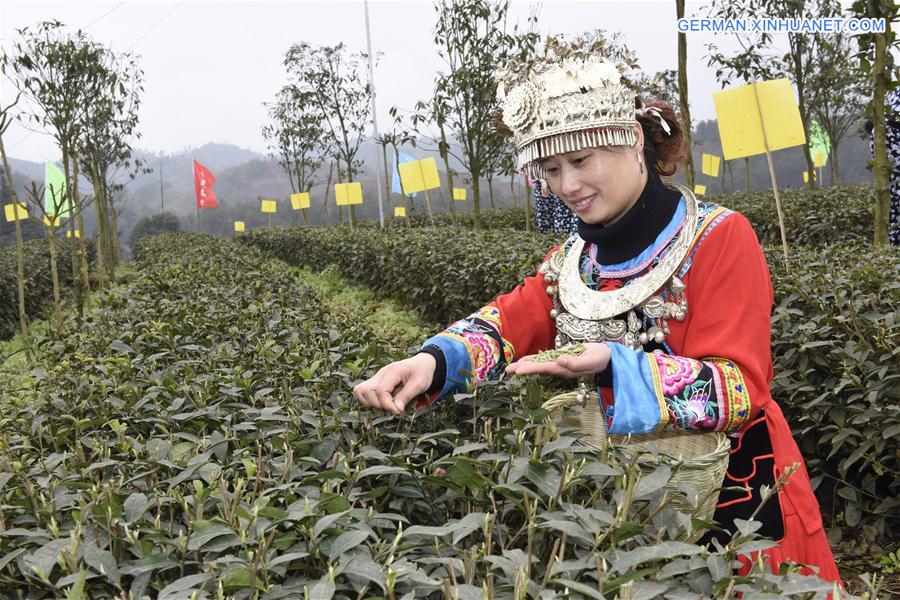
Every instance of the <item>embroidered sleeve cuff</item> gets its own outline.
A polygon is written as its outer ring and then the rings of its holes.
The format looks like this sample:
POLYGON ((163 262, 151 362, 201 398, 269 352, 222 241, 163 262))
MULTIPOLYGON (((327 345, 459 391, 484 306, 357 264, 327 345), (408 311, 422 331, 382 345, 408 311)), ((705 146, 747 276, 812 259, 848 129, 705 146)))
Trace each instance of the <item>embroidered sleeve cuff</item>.
POLYGON ((696 359, 657 352, 646 353, 641 350, 631 350, 620 344, 610 344, 612 359, 610 364, 613 369, 612 385, 613 401, 611 406, 605 405, 611 434, 640 434, 663 430, 710 431, 738 431, 749 419, 751 405, 748 390, 739 367, 730 360, 718 358, 696 359))
MULTIPOLYGON (((427 340, 423 345, 423 352, 428 348, 434 349, 428 352, 439 352, 444 360, 444 373, 443 384, 435 400, 452 393, 468 391, 471 384, 471 364, 468 349, 464 343, 444 334, 439 334, 427 340)), ((439 383, 433 379, 432 386, 439 383)))
POLYGON ((609 422, 611 416, 610 434, 643 434, 661 430, 667 422, 666 406, 656 394, 654 383, 654 372, 647 358, 647 354, 639 350, 632 350, 621 344, 608 342, 612 355, 610 365, 612 372, 612 382, 614 405, 606 409, 608 413, 612 409, 613 415, 606 414, 609 422))
POLYGON ((429 396, 441 390, 444 386, 446 378, 446 361, 443 353, 439 347, 434 345, 429 345, 422 348, 418 353, 425 353, 431 355, 436 360, 436 365, 431 384, 426 393, 429 396))

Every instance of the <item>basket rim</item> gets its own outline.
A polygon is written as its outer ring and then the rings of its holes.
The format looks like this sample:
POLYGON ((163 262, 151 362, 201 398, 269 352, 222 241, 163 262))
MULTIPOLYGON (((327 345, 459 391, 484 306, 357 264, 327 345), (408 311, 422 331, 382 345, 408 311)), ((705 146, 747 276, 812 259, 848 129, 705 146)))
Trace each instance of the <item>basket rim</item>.
MULTIPOLYGON (((626 435, 612 434, 605 430, 605 417, 597 420, 604 429, 604 434, 614 448, 621 451, 627 448, 642 448, 641 455, 659 456, 674 460, 674 464, 678 465, 680 470, 687 469, 708 469, 716 466, 724 460, 727 461, 731 450, 731 444, 727 435, 720 431, 670 430, 658 433, 626 435), (675 456, 655 444, 656 439, 640 439, 648 435, 657 436, 661 439, 688 436, 715 436, 716 444, 711 450, 687 459, 675 456), (655 452, 645 448, 645 444, 654 444, 655 452)), ((570 391, 554 396, 542 404, 542 408, 552 414, 556 412, 562 413, 567 408, 580 405, 577 399, 578 391, 570 391)), ((599 402, 599 395, 596 391, 592 391, 588 394, 599 402)), ((593 434, 582 431, 586 434, 578 441, 588 441, 583 438, 593 434)), ((577 426, 572 430, 579 430, 577 426)))

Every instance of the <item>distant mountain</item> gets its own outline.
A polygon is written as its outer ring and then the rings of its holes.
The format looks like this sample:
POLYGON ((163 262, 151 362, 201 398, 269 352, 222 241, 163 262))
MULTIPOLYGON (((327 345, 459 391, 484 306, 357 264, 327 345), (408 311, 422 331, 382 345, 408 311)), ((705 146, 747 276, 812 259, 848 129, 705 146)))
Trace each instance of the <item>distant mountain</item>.
MULTIPOLYGON (((127 189, 135 189, 144 186, 147 178, 155 179, 158 185, 160 163, 162 163, 164 182, 185 182, 192 186, 192 159, 196 159, 214 172, 221 171, 256 160, 264 160, 268 158, 259 153, 230 144, 216 143, 208 143, 198 148, 172 153, 157 153, 140 149, 135 150, 134 157, 142 160, 148 168, 153 169, 153 174, 140 176, 135 181, 128 184, 127 189)), ((30 179, 42 181, 44 176, 44 164, 10 157, 11 169, 30 179)))
POLYGON ((43 181, 45 167, 43 163, 35 162, 9 157, 8 159, 11 169, 14 173, 27 178, 29 180, 43 181))
POLYGON ((146 178, 150 177, 158 183, 160 168, 162 172, 162 178, 164 182, 171 182, 177 186, 181 184, 189 186, 193 185, 193 173, 192 160, 196 159, 215 174, 224 170, 256 160, 265 160, 265 156, 256 152, 228 144, 210 143, 195 149, 187 149, 181 152, 169 154, 163 153, 155 153, 139 150, 134 153, 135 157, 145 162, 145 166, 153 170, 153 175, 143 175, 140 182, 135 181, 129 187, 144 185, 146 178))

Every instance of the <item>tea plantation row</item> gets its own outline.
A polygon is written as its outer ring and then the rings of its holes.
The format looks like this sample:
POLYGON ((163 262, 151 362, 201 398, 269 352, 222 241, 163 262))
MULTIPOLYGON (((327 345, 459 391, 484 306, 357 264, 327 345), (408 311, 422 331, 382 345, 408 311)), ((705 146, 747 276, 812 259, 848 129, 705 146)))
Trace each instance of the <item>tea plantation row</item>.
MULTIPOLYGON (((49 243, 44 240, 25 241, 25 290, 26 312, 29 317, 37 316, 46 306, 53 304, 53 293, 49 243)), ((17 262, 16 247, 12 246, 0 247, 0 340, 6 340, 13 336, 19 329, 17 262)), ((58 271, 61 285, 65 286, 71 283, 71 264, 70 245, 67 240, 59 240, 58 245, 58 271)), ((93 258, 94 247, 92 243, 87 243, 89 258, 93 258)))
POLYGON ((711 597, 757 590, 792 597, 826 593, 828 585, 797 574, 733 576, 734 557, 770 544, 753 538, 751 524, 726 548, 711 552, 693 544, 659 540, 702 525, 669 510, 660 492, 670 473, 666 466, 642 477, 636 464, 622 464, 612 452, 589 450, 547 424, 537 398, 513 381, 400 417, 360 410, 350 387, 396 354, 355 319, 323 313, 321 300, 286 265, 249 246, 210 237, 182 235, 146 238, 137 245, 138 274, 131 283, 102 296, 83 328, 44 348, 45 365, 33 373, 35 385, 6 399, 0 423, 0 588, 6 596, 22 598, 300 598, 453 598, 512 597, 518 598, 711 597), (642 505, 653 517, 637 517, 642 505))
MULTIPOLYGON (((875 204, 874 188, 870 185, 852 186, 811 190, 790 188, 780 191, 788 239, 791 244, 829 244, 853 241, 872 241, 874 225, 872 208, 875 204)), ((726 195, 711 194, 711 199, 743 213, 751 222, 763 244, 780 244, 781 240, 773 192, 769 191, 747 192, 737 192, 726 195)), ((523 231, 527 228, 524 208, 502 208, 482 212, 481 219, 483 229, 509 228, 523 231)), ((437 227, 448 227, 454 225, 472 226, 472 213, 439 213, 434 215, 433 222, 437 227)), ((433 220, 419 207, 417 213, 409 219, 411 226, 430 226, 433 220)), ((364 227, 377 227, 377 222, 366 222, 364 227)))
MULTIPOLYGON (((780 401, 814 474, 820 501, 837 523, 872 526, 872 534, 884 535, 897 529, 900 506, 900 456, 895 452, 900 435, 900 332, 900 254, 894 249, 875 251, 865 244, 794 248, 791 273, 785 271, 779 246, 767 251, 775 289, 773 322, 774 397, 780 401)), ((555 242, 552 237, 511 230, 399 229, 384 233, 376 230, 336 228, 255 231, 242 240, 290 263, 319 269, 335 264, 347 278, 370 286, 380 294, 408 303, 433 322, 450 323, 520 283, 523 277, 532 274, 555 242)))

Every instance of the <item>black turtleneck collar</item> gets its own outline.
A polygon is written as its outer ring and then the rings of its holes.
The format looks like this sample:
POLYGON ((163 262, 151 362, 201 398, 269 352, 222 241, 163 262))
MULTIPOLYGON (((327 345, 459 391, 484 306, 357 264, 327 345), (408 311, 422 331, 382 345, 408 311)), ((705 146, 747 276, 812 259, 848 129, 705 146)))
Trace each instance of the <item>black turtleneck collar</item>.
POLYGON ((633 207, 616 222, 608 226, 586 223, 579 218, 578 223, 578 234, 587 242, 597 243, 597 259, 600 264, 608 265, 620 263, 635 257, 652 244, 674 216, 681 194, 663 184, 658 173, 651 169, 644 189, 633 207))

